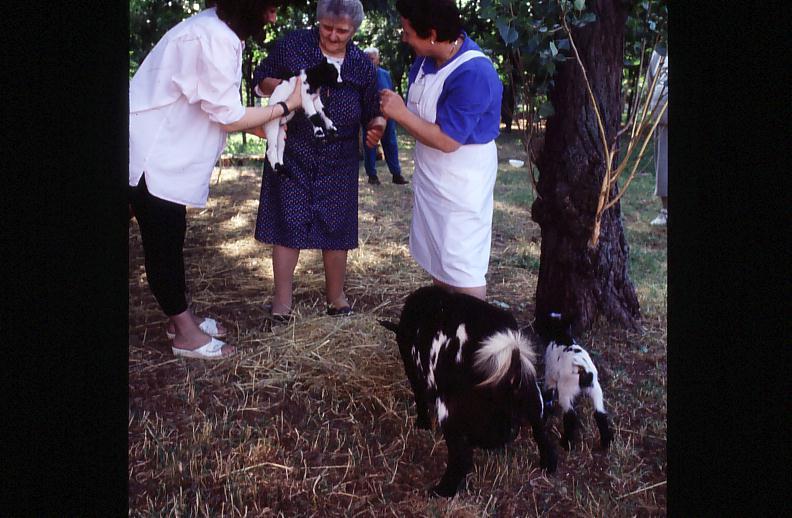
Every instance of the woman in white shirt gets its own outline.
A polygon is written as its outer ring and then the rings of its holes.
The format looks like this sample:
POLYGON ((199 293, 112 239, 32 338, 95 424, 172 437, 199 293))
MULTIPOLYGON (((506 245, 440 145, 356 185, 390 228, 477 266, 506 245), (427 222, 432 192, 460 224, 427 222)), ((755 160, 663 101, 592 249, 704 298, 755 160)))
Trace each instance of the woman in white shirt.
POLYGON ((213 167, 225 146, 227 133, 246 130, 263 138, 261 126, 273 118, 280 117, 301 106, 298 87, 286 102, 266 107, 246 107, 242 105, 239 93, 244 42, 248 37, 262 37, 264 24, 275 22, 280 0, 216 0, 215 6, 184 20, 167 32, 147 56, 130 82, 129 159, 130 203, 138 222, 145 254, 145 265, 149 285, 160 306, 169 319, 167 335, 173 340, 172 349, 175 355, 207 359, 221 359, 233 354, 236 350, 215 337, 225 336, 225 330, 215 320, 194 316, 187 304, 183 252, 186 223, 186 206, 205 207, 213 167))

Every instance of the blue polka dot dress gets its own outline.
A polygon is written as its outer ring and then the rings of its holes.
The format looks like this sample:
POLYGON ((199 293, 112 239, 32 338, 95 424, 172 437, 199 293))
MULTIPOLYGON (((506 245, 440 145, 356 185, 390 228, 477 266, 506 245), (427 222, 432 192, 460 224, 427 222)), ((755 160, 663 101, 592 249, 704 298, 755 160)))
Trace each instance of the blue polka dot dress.
MULTIPOLYGON (((298 112, 288 124, 284 161, 291 177, 275 173, 265 160, 255 236, 261 242, 299 249, 346 250, 358 247, 358 136, 361 124, 365 127, 372 118, 380 115, 375 69, 362 51, 350 41, 341 69, 342 82, 330 88, 322 88, 321 98, 327 115, 339 130, 337 136, 328 140, 314 138, 312 126, 303 112, 298 112)), ((299 73, 300 69, 312 67, 324 59, 319 47, 318 28, 292 31, 277 41, 268 57, 254 71, 254 83, 266 77, 287 79, 299 73)))

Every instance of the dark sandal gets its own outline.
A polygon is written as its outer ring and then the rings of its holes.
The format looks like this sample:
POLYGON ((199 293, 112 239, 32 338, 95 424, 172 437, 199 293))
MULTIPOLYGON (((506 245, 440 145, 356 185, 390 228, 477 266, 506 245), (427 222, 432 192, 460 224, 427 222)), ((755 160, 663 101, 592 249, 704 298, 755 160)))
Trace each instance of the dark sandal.
POLYGON ((291 311, 287 313, 280 313, 276 314, 272 312, 272 304, 267 304, 263 307, 267 313, 266 317, 274 322, 279 323, 287 323, 294 318, 294 314, 291 311))
POLYGON ((338 308, 333 307, 332 305, 328 305, 326 311, 327 315, 332 316, 345 316, 350 315, 354 312, 350 306, 346 305, 342 307, 338 308))

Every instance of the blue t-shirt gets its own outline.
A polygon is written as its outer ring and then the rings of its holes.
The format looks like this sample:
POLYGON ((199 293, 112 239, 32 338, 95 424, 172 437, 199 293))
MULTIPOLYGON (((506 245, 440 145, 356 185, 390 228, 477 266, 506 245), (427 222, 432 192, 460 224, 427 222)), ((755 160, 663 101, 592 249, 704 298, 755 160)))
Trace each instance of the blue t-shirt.
POLYGON ((388 71, 380 67, 377 67, 377 86, 378 90, 387 89, 393 90, 393 85, 390 74, 388 71))
MULTIPOLYGON (((461 144, 483 144, 494 140, 499 134, 501 102, 503 87, 499 77, 492 64, 488 59, 474 58, 461 65, 446 78, 437 105, 436 122, 445 133, 461 144)), ((436 73, 438 69, 433 59, 420 56, 413 64, 409 73, 409 86, 413 84, 423 62, 423 70, 425 74, 436 73)), ((460 49, 453 58, 442 66, 447 66, 468 50, 482 50, 464 31, 464 39, 460 49)))

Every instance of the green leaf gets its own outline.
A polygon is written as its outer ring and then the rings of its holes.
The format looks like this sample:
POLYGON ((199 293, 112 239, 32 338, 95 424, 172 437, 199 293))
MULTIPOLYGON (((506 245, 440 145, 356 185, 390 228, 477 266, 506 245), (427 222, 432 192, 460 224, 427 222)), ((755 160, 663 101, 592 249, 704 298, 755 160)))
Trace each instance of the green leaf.
POLYGON ((500 35, 503 41, 508 45, 515 42, 517 40, 518 36, 517 32, 510 26, 510 22, 505 18, 499 18, 496 22, 497 27, 500 35))
POLYGON ((550 43, 550 49, 553 57, 554 57, 558 54, 558 50, 554 42, 552 40, 550 43))
POLYGON ((575 0, 574 4, 576 10, 583 10, 585 7, 585 0, 575 0))

